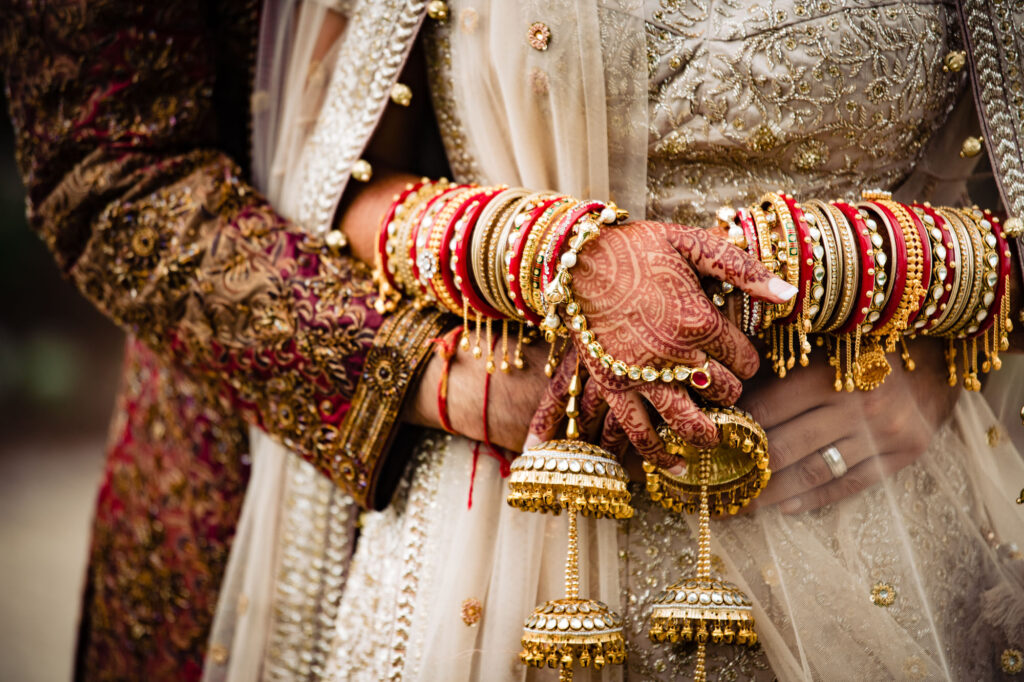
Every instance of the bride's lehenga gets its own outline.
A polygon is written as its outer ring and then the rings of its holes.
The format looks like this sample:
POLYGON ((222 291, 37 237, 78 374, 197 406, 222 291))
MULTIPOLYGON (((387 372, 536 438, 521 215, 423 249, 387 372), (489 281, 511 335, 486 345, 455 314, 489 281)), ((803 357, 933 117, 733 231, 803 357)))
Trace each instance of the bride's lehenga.
MULTIPOLYGON (((946 56, 959 45, 953 8, 942 2, 905 1, 659 2, 611 2, 501 3, 449 2, 450 20, 427 31, 432 93, 454 173, 459 179, 518 184, 611 198, 652 219, 707 225, 718 205, 747 203, 765 191, 784 187, 800 196, 849 197, 868 187, 892 187, 917 200, 963 201, 973 161, 957 154, 973 120, 963 73, 947 67, 946 56), (544 51, 527 42, 527 27, 537 20, 546 23, 551 35, 544 51)), ((994 679, 1024 662, 1024 517, 1013 501, 1024 476, 1018 420, 1000 417, 1024 398, 1024 362, 1008 357, 994 412, 981 394, 964 393, 922 458, 873 487, 817 511, 786 517, 773 508, 713 523, 715 567, 752 597, 761 644, 757 648, 710 647, 708 667, 712 679, 994 679)), ((303 668, 340 680, 458 680, 545 679, 553 673, 528 671, 517 659, 522 622, 536 604, 561 593, 566 521, 508 508, 497 466, 486 456, 477 462, 472 508, 467 502, 474 457, 470 441, 436 433, 421 441, 389 509, 362 514, 356 550, 349 563, 347 540, 312 557, 347 577, 336 605, 295 613, 279 588, 269 632, 293 630, 310 652, 303 668), (319 619, 316 627, 298 627, 303 617, 319 619)), ((602 678, 674 680, 692 674, 694 648, 651 643, 646 634, 649 606, 660 590, 692 569, 696 555, 695 524, 652 503, 636 484, 632 520, 581 523, 582 591, 611 605, 625 617, 629 658, 623 670, 606 669, 602 678)), ((303 664, 272 636, 263 654, 263 672, 299 671, 303 664)), ((278 532, 278 556, 286 556, 297 535, 278 532)), ((293 517, 299 487, 277 498, 293 517)))

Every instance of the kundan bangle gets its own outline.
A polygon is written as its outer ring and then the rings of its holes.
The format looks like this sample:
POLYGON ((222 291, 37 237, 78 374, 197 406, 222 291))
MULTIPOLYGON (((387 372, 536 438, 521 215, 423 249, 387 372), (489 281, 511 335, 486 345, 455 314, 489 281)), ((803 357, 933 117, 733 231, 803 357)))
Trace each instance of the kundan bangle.
POLYGON ((812 256, 813 262, 811 290, 811 304, 807 312, 811 325, 810 332, 820 331, 831 317, 838 301, 841 281, 841 256, 836 236, 826 209, 821 201, 809 201, 803 205, 805 219, 809 226, 808 237, 812 243, 812 256))
POLYGON ((928 204, 915 204, 913 207, 919 214, 928 231, 933 263, 933 278, 922 311, 912 325, 918 333, 925 334, 929 333, 947 307, 952 289, 950 278, 951 272, 954 276, 957 272, 957 257, 958 250, 954 248, 954 236, 945 219, 928 204))

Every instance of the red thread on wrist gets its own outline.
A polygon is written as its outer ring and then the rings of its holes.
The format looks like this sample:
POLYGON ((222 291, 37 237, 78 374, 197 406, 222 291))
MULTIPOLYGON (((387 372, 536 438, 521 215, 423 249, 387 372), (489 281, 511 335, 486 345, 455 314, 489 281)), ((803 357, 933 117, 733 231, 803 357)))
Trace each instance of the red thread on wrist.
MULTIPOLYGON (((487 448, 487 454, 498 461, 500 474, 502 479, 507 478, 510 474, 510 463, 498 448, 489 441, 488 414, 491 373, 485 373, 483 399, 483 443, 487 448)), ((472 500, 480 448, 479 441, 474 447, 468 502, 468 509, 472 509, 472 500)), ((491 343, 491 350, 493 351, 498 339, 494 337, 491 343)))
POLYGON ((458 338, 464 328, 460 325, 447 333, 443 336, 432 339, 431 342, 436 345, 436 350, 441 356, 443 361, 442 372, 437 389, 437 400, 439 420, 443 429, 452 434, 456 433, 449 419, 447 407, 447 393, 451 362, 457 351, 458 338))

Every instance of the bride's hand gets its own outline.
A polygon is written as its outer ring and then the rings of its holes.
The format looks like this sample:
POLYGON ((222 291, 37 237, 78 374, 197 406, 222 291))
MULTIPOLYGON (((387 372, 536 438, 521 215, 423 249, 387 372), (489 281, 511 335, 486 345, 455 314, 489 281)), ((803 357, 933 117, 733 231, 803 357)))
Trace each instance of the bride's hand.
POLYGON ((797 369, 781 381, 766 371, 749 384, 741 404, 767 429, 772 476, 762 494, 752 502, 750 509, 779 503, 780 511, 791 514, 818 508, 856 493, 914 462, 928 447, 935 432, 951 412, 960 391, 948 386, 940 341, 918 339, 911 347, 917 370, 905 372, 897 356, 889 356, 894 372, 874 391, 834 392, 834 372, 821 355, 810 367, 797 369), (831 445, 839 451, 849 471, 835 479, 820 451, 831 445))
MULTIPOLYGON (((707 230, 640 220, 621 227, 603 229, 600 237, 583 248, 572 271, 575 296, 595 338, 612 357, 630 365, 649 366, 659 370, 679 364, 700 367, 707 363, 710 384, 699 393, 706 399, 721 404, 734 404, 741 392, 740 380, 753 376, 759 365, 758 354, 743 333, 723 316, 702 291, 699 278, 703 276, 730 282, 753 296, 776 303, 791 299, 797 290, 771 274, 756 259, 707 230)), ((653 427, 645 405, 645 398, 680 437, 699 446, 717 442, 717 430, 692 401, 686 388, 678 382, 648 381, 617 375, 591 355, 574 335, 582 359, 620 425, 643 457, 657 466, 672 467, 679 459, 667 453, 653 427)))

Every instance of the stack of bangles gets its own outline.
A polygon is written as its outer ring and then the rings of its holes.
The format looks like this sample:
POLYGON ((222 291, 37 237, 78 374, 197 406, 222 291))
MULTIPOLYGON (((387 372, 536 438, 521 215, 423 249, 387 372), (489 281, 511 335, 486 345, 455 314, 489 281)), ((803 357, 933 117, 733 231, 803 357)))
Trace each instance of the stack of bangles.
POLYGON ((744 333, 766 339, 773 368, 782 377, 797 361, 806 366, 811 348, 807 335, 816 335, 828 349, 836 372, 835 390, 870 390, 880 385, 892 369, 884 355, 900 346, 905 367, 914 369, 905 340, 919 335, 947 339, 946 359, 950 385, 957 385, 956 344, 961 346, 963 385, 969 390, 978 390, 978 344, 984 353, 982 372, 1001 368, 999 352, 1008 349, 1011 259, 1008 240, 1020 236, 1020 220, 1002 222, 990 212, 974 207, 965 209, 895 202, 886 192, 864 192, 859 202, 809 200, 800 204, 784 192, 769 193, 753 206, 737 209, 726 207, 719 211, 719 224, 728 230, 728 238, 800 291, 787 305, 767 304, 742 294, 739 316, 744 333))
MULTIPOLYGON (((712 299, 721 306, 733 300, 743 332, 766 339, 773 368, 782 377, 797 361, 806 366, 813 334, 827 348, 836 371, 835 390, 869 390, 879 386, 891 370, 884 353, 900 349, 905 366, 913 368, 904 337, 920 335, 948 339, 947 358, 950 385, 957 384, 956 342, 961 343, 964 387, 978 391, 978 342, 984 353, 983 371, 1000 368, 999 352, 1008 348, 1011 261, 1008 240, 1022 233, 1019 220, 1002 222, 989 211, 897 203, 885 192, 864 192, 860 202, 810 200, 799 204, 788 194, 775 191, 749 207, 719 210, 719 221, 732 241, 800 291, 787 304, 772 304, 737 293, 727 283, 712 299)), ((636 380, 699 383, 707 380, 706 371, 684 365, 661 367, 631 365, 608 354, 588 326, 573 293, 571 272, 580 251, 606 227, 622 222, 627 216, 612 203, 502 186, 484 187, 423 179, 398 195, 382 220, 377 246, 378 311, 388 311, 403 294, 419 306, 433 306, 463 317, 460 347, 486 359, 488 372, 521 368, 524 329, 537 328, 551 345, 547 373, 558 358, 557 344, 572 332, 609 372, 636 380), (509 323, 518 323, 518 339, 510 358, 509 323), (501 324, 500 361, 496 361, 497 324, 501 324)))

